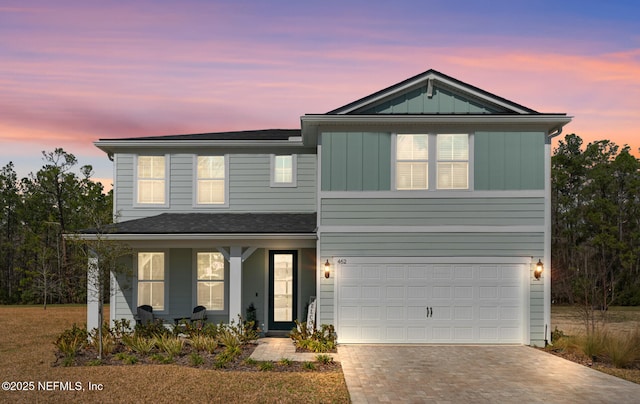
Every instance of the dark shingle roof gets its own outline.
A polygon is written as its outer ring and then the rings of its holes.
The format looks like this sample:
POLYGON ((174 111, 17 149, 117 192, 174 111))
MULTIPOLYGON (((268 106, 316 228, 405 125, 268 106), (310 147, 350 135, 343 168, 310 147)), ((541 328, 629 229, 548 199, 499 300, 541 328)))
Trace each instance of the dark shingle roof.
MULTIPOLYGON (((210 234, 259 233, 263 234, 278 233, 314 233, 316 228, 316 213, 189 213, 185 214, 171 213, 165 213, 156 216, 126 221, 110 225, 105 233, 112 234, 210 234)), ((94 229, 88 229, 80 232, 87 234, 94 234, 98 232, 94 229)))
MULTIPOLYGON (((263 130, 256 130, 221 132, 194 134, 188 134, 144 137, 122 138, 117 140, 134 140, 138 141, 143 140, 192 140, 287 140, 291 137, 301 136, 301 129, 265 129, 263 130)), ((115 140, 117 139, 100 139, 103 140, 115 140)))

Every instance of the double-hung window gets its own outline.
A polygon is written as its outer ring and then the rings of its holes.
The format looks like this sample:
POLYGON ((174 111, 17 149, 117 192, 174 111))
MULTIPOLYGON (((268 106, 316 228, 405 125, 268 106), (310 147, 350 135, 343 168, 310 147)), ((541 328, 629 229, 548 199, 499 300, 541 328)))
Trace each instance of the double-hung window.
POLYGON ((197 192, 196 193, 196 203, 199 205, 224 205, 226 202, 226 173, 225 156, 197 156, 196 183, 197 192))
POLYGON ((396 188, 399 190, 424 190, 428 189, 429 141, 429 136, 425 134, 398 134, 396 145, 396 188))
POLYGON ((198 252, 197 255, 197 305, 201 305, 212 311, 224 311, 225 285, 224 256, 218 252, 198 252))
POLYGON ((271 187, 296 187, 296 175, 297 155, 271 155, 271 187))
POLYGON ((469 189, 469 154, 468 135, 464 134, 441 134, 437 136, 437 189, 469 189))
POLYGON ((138 259, 137 300, 137 305, 150 305, 155 310, 161 311, 165 309, 165 258, 163 252, 138 252, 138 259))
POLYGON ((462 190, 469 189, 469 134, 397 134, 395 146, 395 189, 400 190, 462 190))
POLYGON ((166 160, 165 156, 137 156, 137 204, 143 204, 162 205, 166 203, 166 160))

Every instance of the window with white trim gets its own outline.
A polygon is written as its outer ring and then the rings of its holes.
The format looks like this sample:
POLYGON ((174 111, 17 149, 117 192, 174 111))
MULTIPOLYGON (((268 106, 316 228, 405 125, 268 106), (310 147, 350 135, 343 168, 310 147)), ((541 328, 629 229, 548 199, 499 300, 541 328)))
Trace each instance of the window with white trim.
POLYGON ((209 311, 224 311, 225 289, 225 281, 224 258, 222 254, 218 252, 197 252, 197 305, 205 306, 209 311))
POLYGON ((271 155, 271 187, 296 187, 296 175, 297 155, 271 155))
POLYGON ((424 190, 428 189, 429 142, 429 136, 425 134, 398 134, 396 137, 396 189, 401 190, 424 190))
POLYGON ((165 257, 163 252, 139 252, 138 257, 137 301, 137 306, 148 305, 152 306, 154 310, 162 311, 165 307, 165 257))
POLYGON ((137 156, 137 204, 153 204, 160 205, 166 203, 166 161, 165 156, 137 156))
POLYGON ((196 183, 196 203, 200 205, 222 205, 226 203, 226 191, 225 182, 226 178, 225 167, 225 156, 197 156, 196 183))
POLYGON ((437 136, 437 189, 469 189, 469 139, 467 134, 441 134, 437 136))
POLYGON ((396 134, 395 139, 395 190, 466 190, 470 189, 469 134, 396 134))

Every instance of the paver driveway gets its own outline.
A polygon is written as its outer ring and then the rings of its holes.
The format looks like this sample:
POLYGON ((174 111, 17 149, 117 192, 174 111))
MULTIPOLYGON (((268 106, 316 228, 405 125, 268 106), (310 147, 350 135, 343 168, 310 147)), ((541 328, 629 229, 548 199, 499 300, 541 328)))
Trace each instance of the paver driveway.
POLYGON ((462 403, 632 403, 640 402, 640 385, 613 377, 527 346, 422 346, 340 345, 338 351, 347 385, 353 403, 403 402, 462 403))

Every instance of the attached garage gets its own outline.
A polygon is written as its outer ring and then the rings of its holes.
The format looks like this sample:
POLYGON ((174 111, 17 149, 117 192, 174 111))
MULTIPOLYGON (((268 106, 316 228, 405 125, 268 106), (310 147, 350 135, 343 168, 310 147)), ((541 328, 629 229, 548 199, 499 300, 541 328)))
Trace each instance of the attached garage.
POLYGON ((482 344, 500 343, 529 344, 529 290, 528 286, 530 258, 453 258, 345 257, 337 260, 336 291, 336 329, 339 343, 425 343, 482 344))

